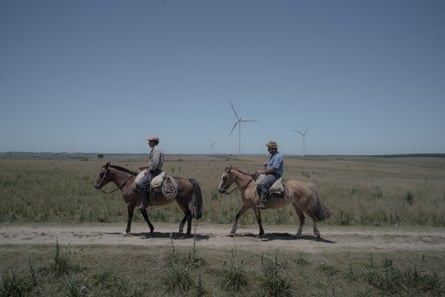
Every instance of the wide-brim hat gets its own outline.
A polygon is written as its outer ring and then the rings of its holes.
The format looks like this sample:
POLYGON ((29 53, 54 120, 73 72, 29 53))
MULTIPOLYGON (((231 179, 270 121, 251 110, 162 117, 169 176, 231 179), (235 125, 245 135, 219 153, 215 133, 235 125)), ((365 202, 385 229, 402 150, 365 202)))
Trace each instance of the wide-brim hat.
POLYGON ((268 141, 270 142, 266 143, 266 146, 272 148, 278 148, 278 146, 276 142, 274 141, 268 141))

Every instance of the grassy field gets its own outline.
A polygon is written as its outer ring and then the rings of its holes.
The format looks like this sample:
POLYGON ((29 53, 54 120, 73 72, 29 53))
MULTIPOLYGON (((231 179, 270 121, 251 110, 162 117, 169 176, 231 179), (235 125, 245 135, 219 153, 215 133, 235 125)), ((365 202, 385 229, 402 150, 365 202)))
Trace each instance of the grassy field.
POLYGON ((176 248, 173 243, 166 247, 146 246, 84 246, 78 247, 53 245, 49 246, 0 246, 1 279, 0 288, 0 296, 135 296, 322 296, 445 296, 444 275, 443 269, 445 252, 378 252, 374 253, 348 252, 317 254, 274 250, 276 251, 265 252, 231 249, 211 249, 192 246, 188 248, 176 248))
MULTIPOLYGON (((298 242, 295 250, 257 250, 237 249, 235 239, 233 248, 223 249, 201 247, 193 243, 188 247, 175 247, 174 239, 163 246, 59 246, 58 241, 51 245, 0 245, 0 296, 265 296, 445 296, 445 251, 366 251, 318 253, 298 252, 298 242)), ((388 158, 380 157, 287 157, 285 161, 285 177, 314 182, 318 187, 321 199, 333 212, 332 218, 320 224, 359 226, 406 226, 445 227, 445 158, 421 157, 388 158)), ((106 156, 102 159, 91 156, 38 156, 0 159, 0 224, 25 224, 44 223, 55 224, 122 223, 122 231, 126 220, 126 208, 118 192, 108 195, 94 189, 95 178, 106 161, 134 170, 146 162, 143 156, 106 156)), ((256 156, 245 157, 215 156, 171 156, 165 161, 165 169, 170 175, 195 178, 201 185, 204 198, 204 212, 200 224, 231 224, 241 204, 238 193, 220 195, 216 190, 223 168, 229 164, 253 173, 266 159, 256 156)), ((182 215, 177 206, 173 205, 148 209, 153 223, 178 223, 182 215)), ((267 224, 296 225, 296 217, 291 207, 279 210, 265 211, 262 216, 267 231, 267 224)), ((241 224, 255 224, 254 216, 249 211, 241 220, 241 224)), ((136 215, 135 220, 142 221, 141 215, 136 215)), ((115 189, 110 184, 106 190, 115 189)))
MULTIPOLYGON (((368 157, 321 157, 307 158, 287 157, 285 161, 285 177, 314 182, 318 188, 321 199, 332 210, 333 215, 325 224, 344 225, 406 225, 445 226, 445 158, 412 157, 400 158, 368 157)), ((108 196, 94 189, 95 180, 102 166, 109 159, 115 164, 134 170, 146 162, 143 156, 117 156, 101 159, 80 156, 76 158, 62 158, 0 159, 0 222, 60 222, 64 223, 105 222, 126 222, 126 207, 118 191, 108 196)), ((234 216, 241 206, 239 195, 237 191, 230 195, 220 195, 216 189, 224 166, 232 165, 253 173, 264 163, 264 157, 197 156, 174 156, 168 156, 164 167, 167 173, 176 176, 195 178, 201 185, 204 198, 204 212, 202 221, 212 223, 233 223, 234 216)), ((175 204, 162 207, 155 207, 149 210, 153 222, 178 222, 182 214, 175 204)), ((264 223, 269 224, 297 224, 297 219, 291 207, 278 210, 264 212, 264 223)), ((256 223, 253 214, 249 213, 240 219, 243 224, 256 223)), ((110 184, 105 188, 109 190, 115 189, 114 185, 110 184)), ((140 221, 138 214, 135 219, 140 221)))

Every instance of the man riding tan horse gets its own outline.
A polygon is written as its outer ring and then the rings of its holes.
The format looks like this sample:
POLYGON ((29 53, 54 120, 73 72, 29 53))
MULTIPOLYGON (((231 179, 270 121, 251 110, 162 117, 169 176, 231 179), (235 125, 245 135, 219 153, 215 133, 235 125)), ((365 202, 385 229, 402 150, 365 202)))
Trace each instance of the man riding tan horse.
MULTIPOLYGON (((268 199, 265 203, 265 207, 269 209, 285 207, 291 204, 294 208, 299 218, 299 225, 296 237, 299 238, 301 237, 306 214, 312 218, 313 222, 313 232, 316 239, 320 238, 320 233, 317 227, 316 222, 322 221, 330 216, 330 210, 321 202, 314 184, 292 179, 286 180, 286 189, 278 198, 268 199)), ((231 166, 224 169, 218 188, 219 192, 228 194, 232 192, 228 190, 234 183, 240 192, 243 205, 236 215, 236 219, 229 234, 234 235, 237 229, 239 218, 249 209, 253 209, 259 228, 259 236, 264 235, 264 230, 262 225, 261 212, 261 208, 257 207, 260 197, 257 191, 257 185, 252 175, 231 166)))
POLYGON ((266 200, 269 194, 269 190, 273 183, 283 175, 283 166, 284 160, 282 154, 278 152, 278 144, 274 141, 269 141, 266 146, 270 155, 268 162, 265 163, 265 169, 257 172, 260 176, 265 175, 261 177, 261 182, 258 182, 258 190, 261 197, 260 202, 256 207, 264 209, 266 200))

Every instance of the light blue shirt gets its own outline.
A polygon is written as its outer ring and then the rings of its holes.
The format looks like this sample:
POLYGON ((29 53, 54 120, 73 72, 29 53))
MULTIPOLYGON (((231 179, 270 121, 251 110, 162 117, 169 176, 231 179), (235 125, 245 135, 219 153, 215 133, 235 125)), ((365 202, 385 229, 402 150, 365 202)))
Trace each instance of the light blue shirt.
POLYGON ((283 174, 283 164, 284 162, 283 155, 277 151, 276 153, 270 155, 270 157, 266 165, 266 170, 273 168, 277 169, 276 170, 275 174, 279 175, 281 177, 283 174))

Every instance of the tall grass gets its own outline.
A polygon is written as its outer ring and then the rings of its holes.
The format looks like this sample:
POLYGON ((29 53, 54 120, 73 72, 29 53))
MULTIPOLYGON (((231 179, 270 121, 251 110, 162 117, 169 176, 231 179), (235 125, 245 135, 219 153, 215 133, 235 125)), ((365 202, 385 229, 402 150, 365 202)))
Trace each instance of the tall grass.
MULTIPOLYGON (((286 157, 285 162, 285 178, 293 178, 313 182, 317 185, 321 199, 333 212, 332 217, 324 224, 353 225, 412 225, 445 226, 445 158, 392 158, 362 157, 340 158, 328 157, 308 158, 286 157)), ((106 155, 105 160, 93 158, 65 159, 0 159, 0 222, 49 222, 72 223, 98 222, 102 223, 115 222, 125 222, 127 214, 125 205, 119 192, 108 195, 94 189, 95 180, 102 166, 108 160, 106 155)), ((202 222, 227 224, 233 222, 236 213, 242 207, 238 190, 229 195, 218 194, 217 187, 222 170, 229 164, 252 173, 258 169, 264 161, 264 157, 194 156, 168 156, 164 168, 168 174, 184 177, 193 177, 199 182, 204 198, 204 210, 202 222)), ((177 223, 183 214, 174 203, 167 206, 150 208, 149 213, 154 223, 159 222, 177 223)), ((263 212, 263 223, 268 224, 298 224, 292 207, 278 210, 267 210, 263 212)), ((147 161, 140 157, 112 157, 111 162, 134 170, 147 161)), ((247 212, 240 220, 240 224, 256 224, 253 212, 247 212)), ((112 184, 105 186, 108 191, 116 187, 112 184)), ((141 220, 141 216, 136 215, 134 220, 141 220)))

